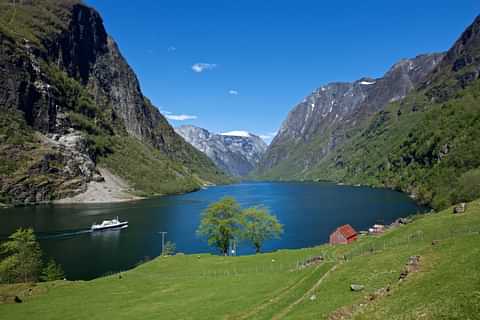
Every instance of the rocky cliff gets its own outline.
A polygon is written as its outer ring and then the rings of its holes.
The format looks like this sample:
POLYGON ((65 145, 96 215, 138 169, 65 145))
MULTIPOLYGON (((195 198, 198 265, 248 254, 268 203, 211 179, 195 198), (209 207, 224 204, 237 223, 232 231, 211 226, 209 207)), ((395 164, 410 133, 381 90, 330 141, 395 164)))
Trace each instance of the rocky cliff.
POLYGON ((45 0, 20 2, 0 0, 0 13, 0 112, 5 121, 0 137, 0 154, 3 164, 0 168, 0 188, 3 201, 26 203, 47 201, 77 194, 85 191, 89 182, 95 179, 100 180, 97 165, 108 166, 116 174, 126 178, 138 192, 148 194, 173 193, 193 190, 205 183, 217 183, 227 180, 207 157, 195 149, 178 136, 162 115, 142 93, 136 76, 121 54, 114 40, 108 35, 98 12, 78 1, 63 1, 45 0), (140 152, 129 154, 127 149, 134 149, 140 152), (149 167, 150 173, 144 176, 149 167))
POLYGON ((424 80, 443 58, 443 54, 421 55, 415 58, 402 60, 394 65, 383 77, 377 79, 363 78, 351 83, 332 83, 322 86, 309 95, 290 112, 270 146, 259 166, 258 173, 263 176, 285 178, 294 176, 300 177, 350 137, 363 128, 366 122, 372 115, 386 107, 389 103, 403 99, 407 94, 424 80))
POLYGON ((223 134, 214 134, 204 129, 193 126, 187 125, 175 129, 184 139, 196 148, 207 155, 218 167, 233 176, 242 177, 247 176, 251 171, 255 169, 267 148, 266 143, 259 137, 250 133, 245 133, 241 135, 223 134))

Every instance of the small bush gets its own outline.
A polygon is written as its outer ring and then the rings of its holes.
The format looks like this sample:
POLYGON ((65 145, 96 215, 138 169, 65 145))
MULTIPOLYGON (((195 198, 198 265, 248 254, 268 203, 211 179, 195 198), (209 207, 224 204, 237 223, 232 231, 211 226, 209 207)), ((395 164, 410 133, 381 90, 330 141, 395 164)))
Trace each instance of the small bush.
POLYGON ((163 249, 162 255, 166 256, 170 255, 174 255, 176 251, 176 244, 170 241, 167 241, 163 249))
POLYGON ((61 266, 58 264, 52 259, 48 263, 43 270, 40 279, 43 281, 50 281, 61 280, 65 278, 65 275, 63 270, 61 266))

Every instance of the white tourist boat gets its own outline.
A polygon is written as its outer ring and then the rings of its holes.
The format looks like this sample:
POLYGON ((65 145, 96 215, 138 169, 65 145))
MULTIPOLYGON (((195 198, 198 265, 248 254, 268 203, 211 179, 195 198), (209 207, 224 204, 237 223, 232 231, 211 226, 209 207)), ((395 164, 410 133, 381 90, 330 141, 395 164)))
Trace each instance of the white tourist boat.
POLYGON ((95 223, 91 226, 91 230, 94 231, 99 231, 109 229, 120 228, 124 228, 128 227, 128 221, 119 221, 118 217, 111 220, 105 220, 100 224, 95 224, 95 223))

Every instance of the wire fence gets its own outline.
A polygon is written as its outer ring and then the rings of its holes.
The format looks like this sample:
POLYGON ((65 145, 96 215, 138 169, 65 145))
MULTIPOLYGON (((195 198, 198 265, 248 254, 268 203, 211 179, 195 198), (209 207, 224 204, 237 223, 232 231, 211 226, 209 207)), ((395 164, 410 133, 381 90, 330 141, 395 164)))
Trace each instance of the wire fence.
POLYGON ((404 237, 397 237, 390 239, 385 239, 379 238, 368 243, 364 243, 357 246, 342 256, 333 257, 334 260, 342 259, 345 260, 349 260, 357 256, 372 254, 394 247, 407 246, 414 246, 421 242, 430 243, 432 244, 461 236, 480 235, 480 226, 465 226, 461 227, 450 228, 446 233, 437 233, 433 234, 428 231, 418 230, 409 234, 404 237))
MULTIPOLYGON (((181 271, 170 273, 165 272, 165 278, 169 280, 183 279, 206 278, 216 279, 258 275, 266 276, 281 273, 297 273, 314 271, 314 267, 322 263, 333 263, 349 261, 356 257, 376 254, 389 249, 412 245, 412 249, 422 243, 433 245, 439 242, 454 238, 480 234, 480 226, 467 226, 449 229, 447 232, 440 234, 434 234, 420 230, 410 233, 403 237, 396 237, 389 239, 384 239, 380 237, 368 235, 364 237, 371 241, 362 241, 349 250, 334 250, 335 247, 325 246, 310 249, 308 254, 298 254, 295 258, 289 257, 283 261, 281 256, 272 256, 272 259, 264 259, 264 261, 255 265, 243 266, 240 261, 236 266, 233 261, 226 266, 220 266, 214 269, 208 269, 200 267, 194 272, 183 272, 181 271)), ((129 275, 124 275, 125 271, 111 272, 104 275, 121 277, 129 275)), ((158 273, 150 275, 158 279, 158 273)), ((201 260, 202 256, 197 259, 201 260)), ((227 260, 232 258, 226 257, 227 260)))

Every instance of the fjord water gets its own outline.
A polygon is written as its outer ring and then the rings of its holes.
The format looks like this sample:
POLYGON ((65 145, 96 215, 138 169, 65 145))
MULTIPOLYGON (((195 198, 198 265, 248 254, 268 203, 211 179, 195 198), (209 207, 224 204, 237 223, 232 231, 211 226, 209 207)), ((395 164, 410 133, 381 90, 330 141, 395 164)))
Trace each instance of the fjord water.
MULTIPOLYGON (((213 187, 190 194, 157 198, 128 203, 110 204, 46 205, 31 207, 5 209, 0 211, 0 236, 4 239, 19 227, 33 227, 40 241, 41 246, 47 257, 52 257, 63 266, 68 279, 91 279, 108 273, 129 269, 143 259, 157 257, 161 251, 161 236, 159 232, 168 232, 167 239, 176 243, 177 251, 187 253, 215 252, 204 240, 197 237, 195 231, 199 223, 201 212, 211 203, 225 196, 234 196, 243 207, 261 205, 268 206, 284 226, 284 233, 281 239, 267 242, 262 251, 270 251, 278 249, 310 247, 327 242, 329 233, 341 224, 349 223, 358 230, 364 230, 374 223, 390 223, 398 218, 425 210, 404 194, 390 190, 343 186, 326 183, 281 183, 257 182, 213 187), (92 233, 89 229, 92 223, 112 218, 117 216, 122 220, 129 220, 129 228, 121 230, 114 230, 92 233)), ((241 244, 238 250, 238 254, 250 254, 255 251, 246 244, 241 244)))

